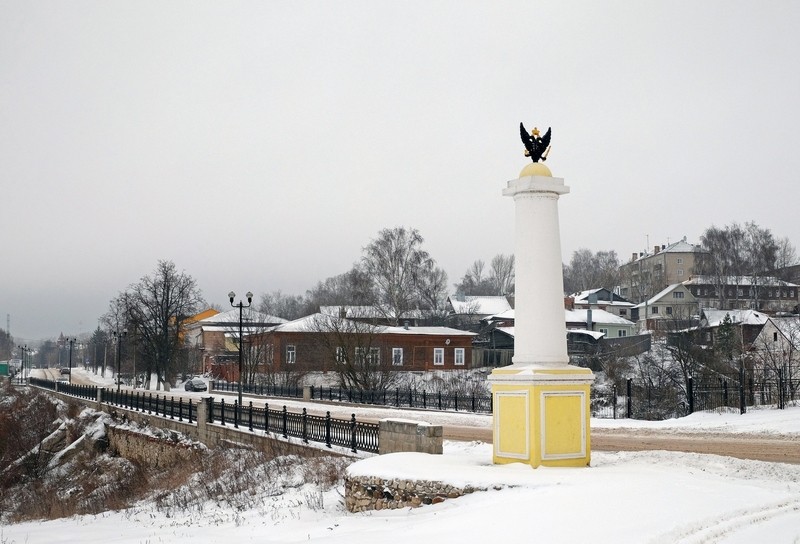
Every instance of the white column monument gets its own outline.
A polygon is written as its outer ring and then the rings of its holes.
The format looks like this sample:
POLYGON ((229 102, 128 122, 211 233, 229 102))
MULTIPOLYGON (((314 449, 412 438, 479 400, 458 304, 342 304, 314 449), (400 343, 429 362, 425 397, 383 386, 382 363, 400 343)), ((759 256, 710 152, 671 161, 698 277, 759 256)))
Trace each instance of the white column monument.
POLYGON ((558 209, 559 197, 570 192, 563 179, 552 177, 548 167, 538 161, 549 145, 550 130, 540 139, 535 128, 530 137, 521 125, 523 140, 534 162, 523 169, 518 179, 508 181, 502 195, 513 197, 515 205, 515 347, 512 365, 495 369, 489 378, 492 387, 494 426, 494 463, 526 462, 534 466, 587 466, 590 462, 590 385, 595 378, 589 369, 571 366, 567 354, 566 331, 558 209))

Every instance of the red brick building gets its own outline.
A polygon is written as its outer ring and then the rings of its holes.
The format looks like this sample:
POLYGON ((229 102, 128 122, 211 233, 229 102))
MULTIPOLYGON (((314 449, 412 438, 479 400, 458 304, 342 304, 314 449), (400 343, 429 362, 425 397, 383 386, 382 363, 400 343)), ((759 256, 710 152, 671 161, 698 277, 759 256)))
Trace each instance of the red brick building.
POLYGON ((336 370, 336 365, 350 361, 367 362, 387 370, 404 371, 453 370, 471 368, 473 333, 447 327, 400 327, 378 326, 320 314, 315 314, 291 322, 279 325, 251 339, 251 344, 260 345, 269 356, 265 361, 271 372, 292 371, 315 372, 336 370))

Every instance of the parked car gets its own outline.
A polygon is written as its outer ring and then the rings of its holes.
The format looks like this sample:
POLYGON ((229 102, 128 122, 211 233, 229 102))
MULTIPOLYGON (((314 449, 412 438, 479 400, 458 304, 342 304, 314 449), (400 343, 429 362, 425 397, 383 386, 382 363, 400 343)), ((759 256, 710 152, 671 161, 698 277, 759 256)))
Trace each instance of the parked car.
POLYGON ((184 389, 187 391, 207 391, 207 385, 201 378, 195 377, 187 380, 184 385, 184 389))
POLYGON ((71 374, 71 369, 68 367, 64 367, 60 368, 60 374, 63 375, 67 375, 71 374))

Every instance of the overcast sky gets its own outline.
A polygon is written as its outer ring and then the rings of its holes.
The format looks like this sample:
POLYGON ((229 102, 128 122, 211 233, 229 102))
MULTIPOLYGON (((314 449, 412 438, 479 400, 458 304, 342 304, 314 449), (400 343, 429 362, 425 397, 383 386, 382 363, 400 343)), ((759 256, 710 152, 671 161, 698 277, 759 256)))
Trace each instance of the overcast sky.
POLYGON ((706 227, 752 220, 797 244, 800 123, 800 2, 679 1, 553 2, 525 1, 314 2, 0 1, 0 165, 3 251, 0 278, 0 326, 22 340, 93 331, 112 297, 153 270, 161 258, 194 276, 208 301, 226 306, 228 290, 302 294, 320 280, 347 271, 379 229, 403 225, 419 229, 429 252, 447 272, 452 286, 474 260, 513 252, 513 201, 500 193, 525 165, 517 124, 553 128, 552 148, 547 164, 572 190, 559 201, 564 261, 577 249, 615 250, 623 261, 633 252, 686 238, 695 244, 706 227))

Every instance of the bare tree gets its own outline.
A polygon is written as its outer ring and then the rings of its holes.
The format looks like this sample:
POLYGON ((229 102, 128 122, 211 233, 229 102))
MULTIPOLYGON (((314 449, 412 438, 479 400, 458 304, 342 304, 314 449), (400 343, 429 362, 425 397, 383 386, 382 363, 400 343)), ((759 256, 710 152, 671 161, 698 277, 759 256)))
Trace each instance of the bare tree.
POLYGON ((380 341, 380 335, 384 328, 360 321, 341 318, 319 314, 309 325, 309 332, 313 333, 319 344, 320 351, 328 360, 332 361, 341 387, 359 390, 382 391, 392 387, 397 381, 398 373, 392 370, 392 363, 390 355, 380 341))
MULTIPOLYGON (((759 227, 756 223, 751 221, 742 226, 735 222, 723 228, 709 227, 701 237, 701 243, 709 253, 702 261, 701 272, 713 278, 720 307, 725 309, 729 303, 724 287, 730 286, 734 287, 732 295, 737 302, 741 295, 750 300, 757 309, 760 298, 760 277, 773 275, 779 258, 780 245, 775 240, 769 229, 759 227), (738 289, 746 275, 752 278, 745 295, 745 290, 738 289)), ((784 249, 789 252, 790 245, 784 249)))
POLYGON ((285 295, 279 290, 268 293, 262 294, 258 306, 258 310, 262 313, 281 317, 288 320, 294 320, 309 314, 305 312, 306 308, 306 303, 302 297, 297 295, 285 295))
POLYGON ((491 260, 489 279, 494 288, 495 294, 500 295, 509 295, 514 293, 515 285, 515 258, 513 254, 509 255, 498 254, 491 260))
POLYGON ((513 294, 515 285, 514 264, 514 255, 497 254, 491 261, 489 270, 487 275, 485 262, 480 259, 473 262, 455 287, 457 294, 465 296, 496 296, 513 294))
POLYGON ((420 277, 417 288, 419 298, 418 302, 420 309, 426 312, 429 320, 432 324, 440 325, 444 324, 448 313, 447 306, 447 298, 448 294, 447 285, 447 274, 440 268, 434 266, 432 262, 420 277))
POLYGON ((619 283, 619 273, 620 263, 614 250, 593 252, 585 247, 573 252, 570 262, 564 269, 564 285, 566 293, 573 293, 601 287, 612 289, 619 283))
POLYGON ((321 306, 330 305, 370 305, 374 303, 375 297, 371 279, 362 268, 356 265, 348 272, 322 280, 313 289, 306 291, 305 306, 299 311, 303 314, 299 317, 317 312, 321 306))
POLYGON ((797 251, 787 236, 776 240, 777 248, 777 253, 775 266, 779 279, 786 281, 791 281, 792 279, 791 275, 786 269, 791 266, 798 264, 797 251))
POLYGON ((124 301, 129 317, 137 322, 142 347, 146 361, 152 362, 152 367, 148 369, 148 378, 151 373, 156 373, 158 385, 168 389, 168 383, 179 355, 184 346, 180 336, 180 324, 182 319, 195 313, 203 301, 195 280, 184 272, 178 272, 172 261, 159 261, 153 274, 142 277, 140 281, 129 288, 124 295, 124 301))
POLYGON ((471 264, 458 284, 454 286, 457 294, 460 296, 487 296, 495 294, 495 287, 488 277, 484 276, 485 264, 483 260, 478 259, 471 264))
POLYGON ((371 281, 375 307, 388 321, 396 326, 412 311, 419 308, 419 290, 426 277, 437 270, 432 258, 422 247, 424 239, 416 229, 407 229, 403 226, 392 229, 382 229, 377 237, 364 248, 362 260, 363 271, 371 281))

